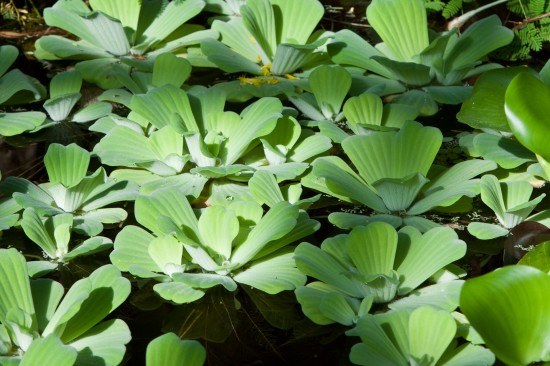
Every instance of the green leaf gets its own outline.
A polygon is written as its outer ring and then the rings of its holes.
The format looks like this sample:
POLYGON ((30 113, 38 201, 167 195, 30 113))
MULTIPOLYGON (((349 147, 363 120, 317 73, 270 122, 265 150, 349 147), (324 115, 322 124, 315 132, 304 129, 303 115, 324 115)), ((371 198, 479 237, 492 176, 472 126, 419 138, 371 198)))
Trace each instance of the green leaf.
POLYGON ((161 272, 171 275, 170 271, 167 269, 172 265, 180 266, 182 262, 183 248, 182 243, 178 242, 177 239, 170 235, 167 235, 155 238, 149 242, 147 250, 150 257, 161 270, 161 272))
POLYGON ((50 98, 53 99, 80 92, 82 84, 82 78, 80 74, 76 71, 66 71, 57 74, 53 77, 50 83, 50 98))
POLYGON ((436 309, 444 310, 448 312, 452 312, 458 307, 460 292, 464 281, 458 280, 450 280, 452 281, 438 283, 421 288, 412 292, 407 296, 392 302, 387 306, 393 310, 412 310, 427 305, 436 309))
POLYGON ((279 202, 272 207, 262 218, 254 228, 249 233, 245 241, 236 248, 233 252, 231 259, 232 264, 242 266, 249 262, 257 254, 270 242, 279 239, 293 230, 297 223, 298 212, 298 208, 286 202, 279 202))
POLYGON ((191 64, 186 59, 178 57, 171 53, 165 53, 156 57, 154 62, 152 83, 155 87, 159 87, 163 85, 169 84, 180 87, 191 74, 191 64), (176 73, 173 71, 175 70, 179 71, 176 73))
POLYGON ((494 161, 502 167, 506 169, 513 169, 527 162, 536 162, 535 155, 514 139, 504 137, 487 133, 482 133, 477 135, 476 135, 473 141, 474 147, 485 159, 494 161))
POLYGON ((114 2, 107 0, 90 0, 90 5, 94 10, 102 12, 111 17, 120 21, 127 34, 128 40, 137 31, 141 5, 140 0, 123 0, 114 2))
POLYGON ((505 102, 505 92, 511 80, 520 73, 525 72, 534 73, 534 70, 522 66, 520 67, 507 67, 488 71, 482 74, 476 81, 471 95, 462 105, 457 117, 459 121, 468 125, 474 128, 490 128, 508 132, 510 130, 503 107, 505 102))
POLYGON ((359 124, 376 125, 380 126, 382 124, 383 108, 382 98, 375 94, 366 92, 358 96, 350 98, 345 103, 343 108, 344 114, 347 120, 355 134, 359 134, 359 130, 355 127, 359 124))
POLYGON ((78 351, 77 362, 78 365, 86 365, 91 366, 100 364, 113 365, 118 365, 122 360, 126 351, 125 345, 130 342, 131 338, 130 330, 126 324, 121 319, 111 319, 95 326, 77 339, 68 344, 78 351))
POLYGON ((183 364, 187 366, 202 366, 206 359, 206 352, 203 346, 197 340, 181 340, 175 333, 168 333, 154 339, 148 344, 146 354, 146 366, 178 366, 183 364))
POLYGON ((4 75, 9 68, 15 61, 19 53, 17 48, 12 45, 4 45, 0 47, 0 76, 4 75))
POLYGON ((300 286, 304 285, 306 281, 306 276, 297 268, 293 258, 294 252, 286 250, 284 253, 276 252, 268 256, 263 257, 259 260, 255 261, 243 271, 238 273, 233 276, 234 280, 239 283, 244 284, 273 295, 286 290, 293 290, 300 286))
POLYGON ((405 211, 416 198, 420 191, 428 181, 422 174, 418 173, 405 178, 384 178, 373 183, 373 187, 384 202, 385 205, 390 211, 395 212, 405 211))
POLYGON ((272 5, 269 0, 249 0, 240 9, 244 24, 246 28, 251 34, 255 42, 258 45, 257 50, 264 65, 270 64, 272 61, 276 51, 277 43, 277 38, 275 20, 272 5))
POLYGON ((41 332, 46 328, 63 296, 64 292, 63 286, 59 283, 50 279, 38 279, 30 282, 33 300, 36 311, 36 315, 38 324, 37 330, 41 332))
POLYGON ((324 9, 321 3, 317 0, 305 0, 301 1, 285 0, 272 0, 271 2, 274 9, 274 14, 276 25, 276 29, 277 43, 305 44, 313 31, 316 28, 324 13, 324 9))
POLYGON ((59 183, 68 188, 72 187, 79 183, 86 175, 90 160, 90 156, 89 152, 73 143, 67 146, 65 146, 58 144, 51 144, 44 158, 44 162, 51 183, 59 183))
POLYGON ((228 260, 231 255, 233 241, 239 233, 239 223, 237 217, 232 211, 220 206, 211 206, 203 211, 198 221, 198 226, 203 245, 217 254, 221 256, 222 260, 228 260))
POLYGON ((24 257, 14 248, 9 249, 0 249, 0 320, 4 325, 9 311, 18 308, 29 314, 32 318, 32 328, 36 330, 38 326, 30 287, 26 263, 24 257))
POLYGON ((4 136, 14 136, 23 133, 23 132, 32 130, 41 125, 46 119, 46 114, 39 112, 19 112, 15 113, 0 113, 0 134, 4 136))
POLYGON ((96 102, 85 107, 74 114, 71 121, 78 123, 82 123, 94 121, 107 115, 112 111, 112 104, 105 102, 96 102))
POLYGON ((152 12, 146 15, 150 23, 141 36, 136 41, 135 49, 142 53, 147 49, 152 47, 158 43, 164 40, 179 27, 201 12, 205 5, 204 0, 188 0, 184 1, 177 1, 163 4, 161 12, 152 12))
POLYGON ((48 99, 43 105, 49 116, 53 121, 58 122, 65 120, 69 115, 74 107, 81 97, 81 93, 73 93, 67 95, 61 96, 56 98, 48 99))
POLYGON ((396 261, 396 271, 399 273, 401 281, 398 292, 401 295, 408 293, 417 287, 437 271, 447 265, 463 257, 466 252, 466 245, 464 241, 460 240, 454 230, 448 227, 441 227, 432 229, 421 235, 419 231, 411 227, 405 227, 399 231, 399 243, 397 248, 396 261))
POLYGON ((43 99, 46 95, 46 90, 37 80, 24 74, 19 69, 14 69, 0 77, 0 104, 8 105, 21 104, 37 101, 43 99))
POLYGON ((54 335, 50 335, 46 337, 34 340, 29 348, 21 360, 20 366, 30 366, 42 364, 61 366, 70 366, 74 365, 77 357, 77 352, 73 347, 63 344, 59 338, 54 335))
POLYGON ((481 222, 472 222, 468 224, 467 229, 469 233, 479 239, 484 240, 488 240, 508 235, 509 234, 509 230, 499 225, 481 222))
POLYGON ((524 256, 519 260, 518 264, 531 266, 540 270, 544 272, 550 272, 550 242, 546 241, 537 245, 524 256))
POLYGON ((547 117, 550 112, 550 106, 547 102, 550 98, 550 89, 538 78, 528 73, 521 73, 512 79, 506 91, 505 98, 505 112, 510 128, 519 142, 532 151, 546 160, 550 160, 550 153, 547 138, 550 132, 550 126, 547 121, 547 117))
POLYGON ((278 202, 284 201, 283 196, 275 178, 274 175, 262 170, 257 170, 249 181, 248 183, 250 191, 256 201, 261 204, 266 204, 271 207, 278 202))
POLYGON ((461 309, 475 329, 479 332, 486 344, 500 360, 509 365, 526 365, 536 361, 548 361, 548 345, 546 340, 550 338, 550 314, 547 310, 547 295, 550 290, 550 277, 545 273, 539 270, 528 266, 516 265, 501 268, 485 275, 468 280, 463 287, 460 299, 461 309))
POLYGON ((284 44, 279 44, 277 47, 275 56, 270 69, 271 74, 284 76, 285 75, 294 73, 296 70, 301 68, 308 60, 317 47, 315 44, 306 45, 284 44))
MULTIPOLYGON (((208 59, 222 70, 228 73, 245 72, 252 74, 259 75, 261 74, 261 67, 255 62, 243 56, 243 54, 236 52, 217 40, 210 39, 206 39, 201 42, 201 50, 208 59)), ((246 37, 246 41, 242 44, 247 44, 251 42, 246 37)), ((213 26, 219 24, 217 20, 213 26)))
POLYGON ((408 122, 397 132, 378 132, 365 136, 351 136, 342 142, 343 149, 357 168, 360 176, 370 184, 385 178, 404 178, 417 173, 427 176, 428 171, 442 143, 442 135, 439 129, 432 127, 425 127, 416 122, 408 122))
POLYGON ((345 294, 354 297, 361 298, 365 296, 365 291, 362 287, 359 281, 355 281, 347 275, 348 269, 333 256, 323 250, 308 243, 301 243, 295 250, 295 257, 296 265, 304 274, 317 279, 327 284, 345 294))
POLYGON ((407 62, 413 61, 413 56, 417 55, 429 45, 426 11, 424 1, 418 0, 405 1, 403 0, 390 0, 388 1, 376 0, 371 3, 367 9, 367 18, 369 22, 382 39, 389 52, 388 57, 398 61, 407 62), (391 14, 394 16, 387 16, 391 14))
POLYGON ((394 260, 396 252, 398 239, 396 230, 390 225, 382 222, 375 222, 363 227, 356 227, 350 232, 347 246, 352 262, 361 273, 367 275, 391 275, 393 271, 394 260))
POLYGON ((351 85, 352 80, 351 76, 347 70, 340 66, 321 65, 312 71, 309 77, 309 84, 322 113, 326 119, 334 119, 340 111, 343 102, 351 85))
POLYGON ((169 282, 165 283, 159 283, 153 286, 154 291, 158 293, 161 297, 168 301, 172 301, 177 304, 191 303, 203 297, 205 293, 204 290, 197 290, 186 284, 179 282, 169 282))

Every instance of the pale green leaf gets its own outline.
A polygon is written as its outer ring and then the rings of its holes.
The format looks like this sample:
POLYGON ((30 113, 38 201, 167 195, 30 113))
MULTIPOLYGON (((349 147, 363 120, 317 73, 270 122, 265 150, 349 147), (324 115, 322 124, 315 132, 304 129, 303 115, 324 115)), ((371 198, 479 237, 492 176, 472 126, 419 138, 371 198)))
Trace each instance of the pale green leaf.
POLYGON ((205 293, 201 290, 197 290, 183 283, 179 282, 169 282, 165 283, 159 283, 153 286, 154 291, 158 293, 161 297, 168 301, 172 301, 177 304, 181 304, 188 303, 195 301, 203 297, 205 293))
POLYGON ((20 134, 26 131, 32 130, 39 126, 45 121, 46 117, 45 113, 39 112, 33 112, 0 113, 0 134, 4 136, 12 136, 20 134))
POLYGON ((469 233, 479 239, 484 240, 488 240, 508 235, 509 230, 499 225, 481 222, 472 222, 468 224, 467 229, 469 233))
POLYGON ((65 146, 58 144, 51 144, 44 158, 44 162, 51 183, 60 183, 67 188, 72 187, 79 183, 86 175, 90 159, 90 153, 84 149, 73 143, 67 146, 65 146))
POLYGON ((73 366, 77 357, 77 353, 75 349, 67 345, 64 345, 59 338, 54 335, 50 335, 46 337, 34 340, 19 364, 21 366, 47 365, 66 366, 73 366))
POLYGON ((350 232, 347 246, 351 260, 358 270, 365 275, 375 275, 379 274, 386 275, 391 275, 393 268, 397 245, 397 233, 391 225, 381 222, 375 222, 363 227, 356 227, 350 232))
POLYGON ((239 223, 235 213, 221 206, 212 206, 205 209, 202 213, 198 221, 198 225, 200 236, 202 240, 202 244, 208 249, 214 252, 221 257, 221 261, 227 260, 231 257, 233 241, 237 236, 239 232, 239 223))
POLYGON ((52 317, 63 296, 64 292, 63 286, 59 283, 50 279, 38 279, 30 282, 31 288, 36 314, 38 324, 37 328, 39 332, 43 331, 52 317))
POLYGON ((309 84, 317 102, 317 103, 326 119, 333 119, 340 111, 344 100, 351 85, 352 80, 351 76, 347 70, 340 66, 334 66, 322 65, 313 70, 309 77, 309 84))
POLYGON ((154 339, 148 344, 146 354, 146 366, 179 366, 183 364, 187 366, 202 366, 206 359, 206 352, 203 346, 197 340, 183 340, 173 333, 168 333, 154 339))

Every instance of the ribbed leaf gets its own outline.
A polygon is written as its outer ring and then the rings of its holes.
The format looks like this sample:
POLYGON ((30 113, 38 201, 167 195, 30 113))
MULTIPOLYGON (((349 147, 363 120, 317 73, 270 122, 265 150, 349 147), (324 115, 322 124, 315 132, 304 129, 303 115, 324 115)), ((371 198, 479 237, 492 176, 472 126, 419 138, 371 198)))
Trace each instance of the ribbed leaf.
POLYGON ((255 261, 243 271, 236 274, 233 278, 236 282, 247 285, 270 294, 276 294, 282 291, 289 290, 293 290, 300 286, 304 285, 306 281, 306 276, 297 268, 293 258, 294 253, 288 251, 285 253, 277 252, 269 256, 261 258, 261 260, 255 261))
POLYGON ((314 44, 310 45, 279 44, 277 47, 275 55, 270 70, 271 73, 275 75, 284 75, 293 73, 298 69, 300 69, 317 47, 314 44))
POLYGON ((547 306, 547 295, 550 290, 550 277, 545 273, 531 267, 518 265, 501 268, 490 273, 469 280, 464 284, 460 299, 460 307, 474 328, 479 332, 486 344, 496 355, 503 362, 510 365, 526 365, 537 361, 548 360, 548 340, 550 336, 550 313, 547 306))
MULTIPOLYGON (((366 184, 339 158, 330 159, 320 158, 313 163, 313 176, 317 178, 324 178, 327 189, 323 191, 329 194, 335 195, 340 198, 350 202, 353 200, 361 203, 379 212, 388 212, 381 198, 366 184)), ((306 186, 310 187, 309 180, 303 180, 302 183, 306 186)))
POLYGON ((37 328, 39 332, 43 331, 52 317, 64 293, 63 286, 58 282, 48 279, 38 279, 30 282, 33 300, 36 312, 36 316, 38 324, 37 328))
POLYGON ((281 191, 274 176, 267 172, 261 170, 257 170, 249 181, 249 188, 251 193, 256 201, 261 204, 265 204, 271 207, 278 202, 284 201, 281 191))
POLYGON ((420 359, 428 354, 433 365, 442 355, 455 335, 457 326, 455 321, 451 315, 447 311, 434 309, 431 307, 425 306, 417 309, 412 312, 409 319, 410 354, 416 359, 420 359))
POLYGON ((111 54, 116 56, 120 56, 128 54, 130 50, 130 46, 122 25, 120 21, 110 18, 99 12, 95 12, 81 19, 85 27, 87 27, 95 39, 94 43, 104 49, 111 54))
POLYGON ((348 335, 355 335, 361 337, 362 342, 353 346, 350 353, 350 359, 354 364, 370 366, 384 365, 407 366, 409 363, 406 358, 394 344, 386 332, 377 321, 375 316, 368 314, 359 320, 355 328, 345 333, 348 335))
POLYGON ((364 297, 365 293, 359 281, 354 281, 346 275, 348 269, 332 256, 324 251, 308 243, 301 243, 295 250, 295 256, 296 266, 305 274, 321 281, 350 296, 360 298, 364 297))
POLYGON ((230 277, 225 275, 221 275, 212 273, 187 273, 177 272, 172 275, 173 280, 198 289, 206 289, 211 288, 218 285, 222 285, 227 291, 234 291, 237 289, 237 285, 234 280, 230 277))
MULTIPOLYGON (((64 256, 64 261, 68 261, 78 256, 82 256, 94 254, 101 251, 107 250, 113 246, 112 240, 108 238, 100 236, 96 236, 88 239, 81 243, 64 256)), ((121 219, 116 222, 122 221, 121 219)))
POLYGON ((18 112, 16 113, 0 113, 0 135, 7 136, 12 136, 20 134, 26 131, 32 130, 39 126, 45 121, 46 117, 45 113, 39 112, 18 112))
POLYGON ((515 140, 501 136, 485 133, 477 134, 473 141, 475 149, 486 159, 494 161, 502 167, 506 169, 513 169, 527 162, 535 162, 536 160, 535 155, 515 140))
POLYGON ((420 236, 418 231, 411 227, 407 227, 399 231, 399 241, 408 243, 403 245, 398 245, 397 250, 398 266, 396 270, 402 278, 398 293, 402 295, 410 292, 441 268, 463 257, 466 252, 466 245, 463 241, 458 239, 457 234, 449 227, 434 228, 420 236))
POLYGON ((454 311, 458 307, 460 292, 464 281, 460 280, 453 280, 451 281, 438 283, 421 288, 412 292, 406 297, 394 301, 387 306, 393 310, 413 310, 422 306, 428 306, 450 312, 454 311))
POLYGON ((317 0, 305 0, 301 1, 287 0, 272 0, 271 2, 275 10, 274 14, 275 16, 277 40, 278 43, 284 43, 305 44, 324 14, 324 9, 321 3, 317 0))
POLYGON ((354 133, 358 134, 358 129, 354 126, 358 124, 377 125, 381 125, 383 112, 383 104, 381 99, 378 95, 371 93, 364 93, 359 96, 349 98, 344 105, 343 109, 344 114, 354 133))
POLYGON ((117 235, 114 242, 114 250, 111 252, 110 257, 111 262, 121 271, 128 271, 130 265, 134 264, 143 268, 153 271, 162 272, 162 268, 158 267, 154 261, 151 258, 148 252, 149 243, 155 238, 146 231, 136 226, 125 226, 117 235))
POLYGON ((197 340, 181 340, 175 333, 168 333, 154 339, 148 344, 146 354, 146 366, 179 366, 183 364, 187 366, 202 366, 206 359, 206 352, 203 346, 197 340))
MULTIPOLYGON (((43 222, 32 207, 29 207, 24 210, 22 218, 21 226, 28 238, 40 246, 41 249, 52 259, 57 259, 57 244, 55 240, 53 230, 56 228, 53 225, 53 219, 49 217, 49 223, 48 228, 52 231, 48 231, 43 222)), ((64 215, 57 215, 65 218, 63 221, 67 224, 72 225, 73 217, 69 213, 64 215)))
POLYGON ((20 366, 48 365, 65 366, 73 366, 77 357, 77 353, 75 349, 67 345, 64 345, 59 338, 54 335, 50 335, 46 337, 34 340, 29 348, 25 353, 21 361, 20 366))
POLYGON ((352 80, 351 76, 347 70, 340 66, 333 66, 323 65, 316 68, 309 76, 309 83, 318 105, 326 119, 333 119, 340 111, 344 100, 351 85, 352 80))
POLYGON ((105 102, 96 102, 85 107, 74 114, 71 120, 74 122, 81 123, 94 121, 107 115, 112 111, 112 104, 105 102))
POLYGON ((168 301, 172 301, 177 304, 181 304, 188 303, 198 300, 204 296, 204 290, 197 290, 186 284, 179 282, 168 282, 166 283, 159 283, 153 286, 153 290, 157 293, 163 298, 168 301))
POLYGON ((356 33, 345 29, 335 33, 332 42, 327 45, 327 50, 333 62, 342 65, 346 65, 359 67, 386 77, 392 77, 392 73, 372 58, 374 56, 384 56, 381 52, 356 33))
POLYGON ((493 51, 510 43, 514 37, 513 31, 501 25, 500 18, 496 15, 492 15, 473 23, 471 27, 468 27, 464 33, 455 40, 450 41, 450 47, 445 54, 445 72, 471 67, 478 61, 493 51))
POLYGON ((264 65, 270 64, 272 61, 276 51, 277 41, 276 27, 273 8, 269 0, 248 0, 246 4, 240 9, 244 24, 247 29, 251 34, 258 46, 258 52, 264 65))
POLYGON ((418 173, 427 176, 428 171, 442 143, 442 135, 439 129, 431 127, 425 127, 415 122, 407 122, 399 132, 377 132, 367 136, 351 136, 342 142, 343 149, 357 168, 360 176, 370 184, 384 178, 403 178, 418 173))
POLYGON ((385 178, 373 183, 373 187, 384 202, 385 206, 392 212, 398 212, 406 210, 416 198, 422 188, 429 181, 422 174, 418 173, 407 177, 399 179, 385 178))
POLYGON ((94 146, 94 153, 99 156, 103 164, 114 166, 126 166, 130 167, 137 163, 151 161, 155 160, 156 156, 149 145, 149 140, 142 134, 138 133, 131 129, 123 126, 116 126, 109 131, 107 135, 102 138, 99 143, 94 146))
POLYGON ((245 265, 270 242, 278 239, 291 232, 296 225, 298 214, 298 208, 286 202, 279 202, 272 207, 262 218, 254 228, 250 232, 245 241, 234 250, 231 259, 232 264, 245 265))
POLYGON ((160 217, 165 216, 171 219, 177 227, 182 228, 186 234, 193 239, 198 236, 199 231, 198 226, 197 219, 185 195, 174 189, 163 189, 154 192, 147 196, 141 196, 137 198, 135 204, 136 218, 140 224, 157 234, 164 234, 159 222, 160 217))
POLYGON ((149 242, 147 250, 151 258, 162 272, 171 275, 169 271, 170 265, 174 265, 178 266, 182 264, 183 247, 182 243, 178 242, 173 236, 169 235, 155 238, 149 242))
POLYGON ((232 252, 233 241, 239 232, 239 222, 234 212, 221 206, 211 206, 203 211, 198 221, 198 226, 203 245, 210 250, 221 256, 222 260, 228 260, 232 252))
POLYGON ((80 92, 82 84, 82 78, 77 71, 66 71, 57 74, 53 77, 50 83, 50 98, 53 99, 67 95, 76 93, 80 92))
POLYGON ((52 120, 57 122, 65 120, 70 114, 72 109, 81 98, 81 93, 74 93, 66 95, 50 99, 48 99, 43 105, 44 109, 45 109, 52 120))
POLYGON ((23 256, 14 248, 9 249, 0 249, 0 321, 5 324, 7 315, 10 310, 18 308, 24 311, 32 317, 32 329, 37 329, 38 326, 30 287, 26 262, 23 256))
POLYGON ((397 245, 397 233, 391 225, 381 222, 375 222, 365 227, 356 227, 350 232, 347 246, 350 257, 354 264, 361 273, 367 275, 376 274, 391 275, 393 268, 397 245))
POLYGON ((495 364, 495 355, 489 350, 481 346, 475 345, 471 343, 466 343, 450 352, 446 351, 439 361, 446 366, 477 366, 475 365, 489 366, 495 364))
POLYGON ((130 342, 131 338, 130 330, 124 321, 117 319, 112 319, 99 324, 95 326, 69 345, 78 351, 77 362, 76 364, 86 366, 93 366, 98 364, 98 362, 108 365, 118 365, 122 360, 126 351, 125 345, 130 342))
POLYGON ((141 6, 141 0, 120 0, 116 1, 102 0, 90 0, 89 2, 91 7, 96 11, 100 11, 111 17, 120 21, 125 30, 128 39, 137 31, 138 24, 141 6))
MULTIPOLYGON (((81 336, 109 314, 127 299, 130 293, 131 286, 129 280, 121 276, 120 272, 112 265, 105 265, 94 271, 87 279, 83 279, 89 283, 89 296, 82 303, 80 308, 77 313, 69 319, 63 328, 61 339, 65 342, 69 342, 81 336)), ((72 289, 72 287, 68 292, 66 297, 60 305, 62 307, 72 289)), ((47 326, 50 327, 51 323, 47 326)))
POLYGON ((169 84, 180 87, 191 74, 191 65, 185 58, 178 57, 171 53, 165 53, 156 57, 153 68, 153 75, 152 84, 157 87, 167 84, 169 84))
POLYGON ((420 54, 429 44, 426 11, 424 1, 418 0, 376 0, 371 3, 367 9, 367 18, 369 22, 379 35, 390 52, 387 56, 398 61, 409 62, 413 61, 413 56, 420 54))
POLYGON ((132 111, 138 114, 157 127, 161 128, 167 125, 171 125, 179 127, 182 130, 177 132, 193 132, 199 130, 192 112, 186 92, 171 84, 167 84, 153 89, 144 95, 135 95, 131 101, 131 107, 132 111))
POLYGON ((90 156, 89 152, 73 143, 67 146, 65 146, 58 144, 51 144, 49 147, 47 152, 44 157, 44 162, 51 183, 60 183, 67 188, 72 187, 79 183, 86 175, 90 160, 90 156))
POLYGON ((173 1, 168 3, 164 3, 160 13, 152 13, 147 15, 152 21, 142 35, 137 41, 136 49, 145 51, 147 49, 164 40, 179 27, 201 12, 205 5, 204 0, 188 0, 184 1, 173 1))
MULTIPOLYGON (((227 21, 215 20, 212 24, 212 29, 219 30, 224 45, 226 45, 235 53, 256 69, 259 75, 260 69, 257 57, 259 55, 256 43, 250 33, 245 26, 242 17, 235 17, 227 21)), ((208 45, 213 43, 209 40, 204 40, 208 45)), ((210 60, 210 55, 215 56, 209 52, 207 55, 210 60)), ((215 41, 216 44, 221 42, 215 41)), ((247 71, 244 68, 243 71, 247 71)))
POLYGON ((509 230, 499 225, 481 222, 472 222, 468 224, 467 229, 469 233, 479 239, 484 240, 488 240, 508 235, 509 230))
POLYGON ((394 79, 398 80, 405 84, 413 86, 422 86, 430 83, 433 78, 431 69, 427 66, 411 62, 396 61, 380 56, 374 56, 372 58, 385 67, 388 71, 392 73, 394 79))

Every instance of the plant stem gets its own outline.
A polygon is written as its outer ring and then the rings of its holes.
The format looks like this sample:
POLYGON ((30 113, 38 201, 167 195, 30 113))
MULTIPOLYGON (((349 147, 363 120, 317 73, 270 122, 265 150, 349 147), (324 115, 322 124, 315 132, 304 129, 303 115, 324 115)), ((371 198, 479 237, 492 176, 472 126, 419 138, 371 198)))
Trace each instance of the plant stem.
POLYGON ((468 20, 477 14, 491 7, 507 2, 509 0, 497 0, 493 2, 472 10, 467 12, 460 16, 454 19, 448 23, 447 28, 449 30, 462 27, 468 20))

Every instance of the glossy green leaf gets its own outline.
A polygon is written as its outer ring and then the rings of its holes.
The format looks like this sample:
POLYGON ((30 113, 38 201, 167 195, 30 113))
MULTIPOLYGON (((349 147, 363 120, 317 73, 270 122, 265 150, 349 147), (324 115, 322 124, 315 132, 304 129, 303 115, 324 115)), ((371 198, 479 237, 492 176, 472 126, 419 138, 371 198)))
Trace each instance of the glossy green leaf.
POLYGON ((547 102, 550 98, 550 89, 538 78, 528 73, 521 73, 512 79, 506 91, 505 98, 505 112, 510 128, 519 142, 533 152, 547 160, 550 160, 550 153, 548 150, 548 137, 550 134, 550 126, 547 121, 547 117, 550 112, 550 106, 547 102))
POLYGON ((486 159, 494 161, 502 167, 506 169, 513 169, 527 162, 535 162, 535 155, 514 139, 512 139, 501 136, 485 133, 477 134, 473 140, 474 148, 486 159))
POLYGON ((546 241, 537 245, 526 254, 519 260, 518 264, 531 266, 536 268, 544 272, 550 272, 550 242, 546 241))
POLYGON ((501 268, 479 277, 468 280, 463 287, 460 300, 461 309, 471 323, 483 338, 486 344, 500 360, 510 365, 526 365, 532 362, 550 360, 547 341, 550 337, 550 314, 547 310, 547 295, 550 290, 550 277, 545 273, 539 270, 528 266, 516 265, 501 268))
POLYGON ((369 22, 383 40, 388 52, 388 57, 398 61, 409 62, 413 60, 413 56, 417 55, 428 46, 429 42, 428 38, 426 9, 423 1, 417 0, 396 0, 384 1, 376 0, 371 3, 367 9, 367 18, 369 22), (391 14, 394 16, 387 16, 391 14))
POLYGON ((168 333, 154 339, 148 344, 146 354, 146 366, 178 366, 184 364, 187 366, 202 366, 206 359, 206 352, 203 346, 197 340, 183 340, 173 333, 168 333))
POLYGON ((523 67, 507 67, 488 71, 482 74, 476 81, 471 95, 462 105, 457 117, 459 121, 475 128, 492 128, 501 131, 510 131, 510 130, 503 107, 505 100, 505 92, 511 80, 520 73, 524 72, 535 73, 532 69, 527 68, 523 67))

